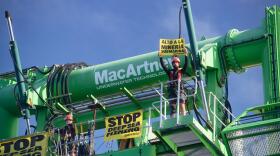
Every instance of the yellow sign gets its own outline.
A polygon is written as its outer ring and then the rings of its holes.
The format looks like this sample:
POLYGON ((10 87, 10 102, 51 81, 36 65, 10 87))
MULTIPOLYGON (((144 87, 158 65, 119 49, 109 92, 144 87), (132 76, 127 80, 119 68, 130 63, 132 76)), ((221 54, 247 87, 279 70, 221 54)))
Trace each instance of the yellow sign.
POLYGON ((0 156, 21 156, 25 155, 32 156, 45 156, 48 144, 48 141, 49 133, 45 132, 43 133, 38 133, 30 135, 19 137, 14 138, 3 141, 0 142, 0 156))
POLYGON ((107 117, 105 119, 106 129, 104 139, 105 141, 109 141, 115 139, 124 139, 140 137, 141 136, 142 126, 143 110, 137 110, 137 111, 124 114, 115 116, 107 117))
POLYGON ((170 56, 177 55, 185 55, 186 53, 185 46, 185 42, 183 38, 178 38, 180 39, 160 39, 160 43, 159 56, 168 56, 172 55, 170 56))

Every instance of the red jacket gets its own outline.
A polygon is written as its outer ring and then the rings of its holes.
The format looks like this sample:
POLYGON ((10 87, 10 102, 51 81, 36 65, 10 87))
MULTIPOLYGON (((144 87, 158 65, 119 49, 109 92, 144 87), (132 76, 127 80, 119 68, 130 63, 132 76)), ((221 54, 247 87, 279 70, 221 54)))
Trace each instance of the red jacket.
MULTIPOLYGON (((183 74, 186 71, 188 63, 187 57, 185 54, 185 62, 183 68, 179 68, 177 71, 174 69, 167 69, 167 68, 164 63, 163 60, 162 56, 161 58, 160 56, 160 63, 163 69, 167 74, 169 78, 169 81, 176 80, 182 80, 183 74)), ((168 86, 172 88, 176 86, 177 82, 172 82, 171 84, 170 82, 168 86)), ((181 86, 183 86, 182 84, 181 82, 181 86)))

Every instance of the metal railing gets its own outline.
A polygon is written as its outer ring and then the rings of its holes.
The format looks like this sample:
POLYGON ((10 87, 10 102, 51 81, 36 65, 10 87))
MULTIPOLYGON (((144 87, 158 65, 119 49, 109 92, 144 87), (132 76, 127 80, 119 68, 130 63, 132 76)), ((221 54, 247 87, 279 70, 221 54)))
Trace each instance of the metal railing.
MULTIPOLYGON (((180 109, 179 105, 180 103, 181 85, 182 82, 183 84, 183 89, 184 89, 188 90, 185 95, 186 98, 194 96, 197 94, 197 81, 196 77, 191 77, 190 80, 175 80, 164 82, 162 82, 158 85, 160 85, 159 90, 155 88, 153 89, 156 91, 160 98, 160 100, 152 103, 152 109, 159 113, 160 126, 162 129, 162 122, 167 119, 167 104, 171 104, 170 103, 169 101, 176 100, 176 107, 177 105, 176 112, 176 123, 177 125, 181 123, 179 123, 180 109), (175 85, 177 88, 176 93, 177 91, 177 97, 173 98, 169 98, 169 99, 164 97, 164 87, 172 84, 177 82, 177 84, 175 85), (159 103, 159 108, 155 105, 159 103), (190 83, 190 81, 193 81, 193 84, 190 83)), ((149 115, 151 112, 151 107, 149 110, 149 115)), ((149 116, 149 126, 150 124, 150 114, 149 116)))
POLYGON ((213 104, 213 110, 211 109, 209 109, 211 114, 213 115, 213 122, 212 120, 213 126, 213 141, 215 141, 217 134, 217 129, 216 131, 217 124, 216 119, 224 126, 226 127, 228 125, 222 121, 217 115, 217 104, 218 104, 223 108, 225 109, 227 113, 235 119, 236 118, 229 109, 224 106, 224 103, 223 103, 218 99, 216 95, 211 92, 209 92, 208 95, 208 102, 209 104, 213 104), (212 100, 214 101, 211 101, 212 100))

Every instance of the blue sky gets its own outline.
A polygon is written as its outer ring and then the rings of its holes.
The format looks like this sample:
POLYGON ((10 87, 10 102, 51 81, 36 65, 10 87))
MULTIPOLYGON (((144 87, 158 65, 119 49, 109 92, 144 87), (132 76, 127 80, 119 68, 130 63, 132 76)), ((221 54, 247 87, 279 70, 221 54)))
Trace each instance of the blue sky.
MULTIPOLYGON (((38 66, 69 63, 82 61, 93 65, 154 51, 158 50, 158 43, 160 38, 176 38, 178 35, 178 14, 181 0, 144 0, 138 1, 122 0, 34 0, 0 0, 0 73, 13 70, 12 62, 8 50, 8 35, 6 23, 4 16, 4 11, 9 10, 13 17, 15 36, 18 43, 22 63, 23 67, 38 66)), ((280 5, 280 0, 214 0, 208 1, 204 0, 191 0, 192 9, 193 13, 196 31, 198 40, 203 34, 206 38, 224 35, 230 29, 235 28, 242 30, 253 28, 260 26, 263 18, 265 7, 275 4, 280 5)), ((229 91, 231 103, 235 114, 238 115, 246 108, 250 106, 262 104, 263 97, 262 87, 261 68, 253 68, 240 75, 235 74, 231 74, 229 91)), ((184 19, 182 25, 183 36, 188 40, 184 19)))

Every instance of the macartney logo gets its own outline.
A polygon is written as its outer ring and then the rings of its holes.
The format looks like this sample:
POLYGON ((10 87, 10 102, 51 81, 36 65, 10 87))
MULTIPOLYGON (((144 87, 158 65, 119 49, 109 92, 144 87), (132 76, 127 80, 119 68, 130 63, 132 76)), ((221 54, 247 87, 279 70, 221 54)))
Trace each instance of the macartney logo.
MULTIPOLYGON (((128 64, 127 67, 121 69, 115 70, 110 71, 109 69, 105 69, 100 71, 95 72, 95 81, 96 85, 102 85, 102 84, 116 81, 121 80, 128 79, 133 77, 137 77, 146 74, 151 74, 158 71, 162 70, 162 68, 159 62, 159 61, 148 62, 147 60, 140 64, 137 65, 133 64, 128 64)), ((169 64, 171 67, 171 58, 167 58, 169 59, 164 59, 164 63, 167 64, 169 64)))

